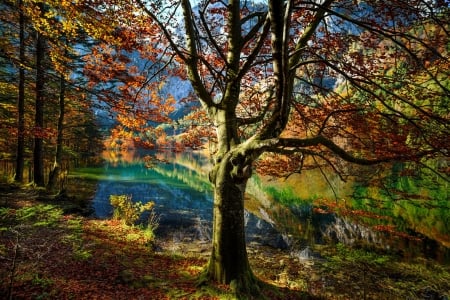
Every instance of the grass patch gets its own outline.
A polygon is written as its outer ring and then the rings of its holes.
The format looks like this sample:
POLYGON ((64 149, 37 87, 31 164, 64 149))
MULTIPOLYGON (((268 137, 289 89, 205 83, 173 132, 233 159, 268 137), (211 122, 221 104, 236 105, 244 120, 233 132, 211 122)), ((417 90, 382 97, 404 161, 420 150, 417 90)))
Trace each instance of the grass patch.
POLYGON ((73 257, 77 260, 84 261, 90 259, 92 256, 92 251, 85 248, 83 237, 83 221, 80 217, 71 218, 67 219, 66 225, 69 233, 65 235, 61 240, 71 246, 73 253, 73 257))
POLYGON ((335 264, 338 266, 344 263, 356 264, 377 265, 382 265, 390 262, 394 260, 394 258, 390 256, 386 255, 381 255, 374 252, 368 251, 364 249, 353 249, 344 245, 340 243, 336 245, 336 254, 331 256, 329 259, 328 264, 335 264))
POLYGON ((60 221, 63 215, 63 210, 56 206, 48 204, 38 204, 36 205, 17 209, 5 208, 0 208, 0 219, 4 224, 15 225, 24 225, 40 227, 54 227, 60 224, 60 221))
MULTIPOLYGON (((447 299, 450 295, 450 270, 449 266, 440 265, 430 260, 420 259, 415 259, 409 262, 403 262, 393 255, 386 255, 362 249, 353 249, 341 244, 337 244, 333 254, 330 253, 327 257, 327 261, 322 266, 322 273, 327 275, 323 277, 323 280, 346 284, 343 288, 334 289, 333 292, 345 293, 368 299, 376 298, 409 299, 447 299)), ((326 295, 326 288, 324 292, 326 295)))

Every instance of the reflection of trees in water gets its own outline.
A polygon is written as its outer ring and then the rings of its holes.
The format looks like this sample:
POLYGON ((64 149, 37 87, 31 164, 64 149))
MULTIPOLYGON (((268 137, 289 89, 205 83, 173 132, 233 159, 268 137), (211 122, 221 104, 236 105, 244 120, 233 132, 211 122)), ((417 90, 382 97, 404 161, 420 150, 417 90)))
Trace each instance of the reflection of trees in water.
MULTIPOLYGON (((349 208, 365 210, 377 215, 389 217, 391 221, 380 225, 394 225, 396 231, 403 232, 409 234, 417 232, 431 239, 435 239, 441 244, 450 248, 450 217, 448 213, 450 209, 450 202, 448 196, 448 182, 439 175, 426 168, 418 168, 402 163, 397 163, 392 165, 377 177, 363 182, 355 182, 352 196, 349 200, 349 208)), ((373 220, 367 219, 366 223, 373 226, 380 224, 379 220, 373 220)), ((431 164, 441 164, 438 160, 431 164)))
POLYGON ((181 166, 183 166, 188 169, 195 171, 200 174, 205 174, 205 178, 211 166, 208 157, 200 152, 194 152, 190 151, 186 152, 179 152, 163 151, 161 152, 156 152, 155 157, 160 160, 166 161, 181 166))
POLYGON ((212 188, 207 176, 207 172, 204 165, 197 163, 192 163, 197 160, 182 159, 184 156, 177 154, 177 159, 172 161, 167 160, 167 158, 163 158, 168 162, 163 164, 158 164, 153 167, 153 170, 158 173, 165 177, 172 178, 180 181, 197 191, 202 192, 212 192, 212 188))
MULTIPOLYGON (((293 253, 300 253, 305 247, 328 242, 337 242, 383 248, 409 248, 409 253, 416 253, 412 248, 426 248, 431 256, 439 256, 430 252, 444 251, 439 244, 433 245, 431 240, 426 240, 428 246, 420 246, 419 242, 409 241, 373 228, 394 222, 397 231, 407 232, 412 236, 419 232, 444 244, 448 237, 449 227, 448 202, 443 193, 444 186, 436 185, 436 178, 421 171, 418 177, 397 166, 394 170, 371 169, 362 169, 359 173, 364 182, 351 181, 344 183, 330 175, 327 182, 320 173, 313 170, 301 175, 291 177, 285 182, 249 180, 246 203, 248 227, 247 236, 256 242, 280 248, 288 248, 293 253), (340 205, 348 211, 355 210, 368 211, 375 215, 386 216, 389 218, 374 218, 340 217, 333 214, 315 214, 311 200, 321 198, 340 205), (280 190, 289 188, 293 203, 290 208, 275 201, 274 194, 267 193, 268 186, 273 186, 280 190), (388 197, 391 193, 396 193, 406 199, 388 197), (418 194, 420 198, 411 198, 411 194, 418 194), (310 202, 302 202, 302 197, 306 197, 310 202), (333 198, 336 191, 339 201, 333 198), (334 191, 328 185, 331 181, 334 191), (383 188, 390 193, 383 193, 383 188), (430 246, 436 250, 429 251, 430 246)), ((146 169, 144 155, 130 164, 110 165, 104 176, 111 176, 112 181, 100 182, 96 198, 105 216, 112 211, 107 200, 110 194, 133 194, 133 199, 141 201, 155 201, 158 212, 162 214, 162 222, 175 227, 177 222, 186 228, 178 228, 195 239, 206 240, 210 235, 212 200, 210 183, 207 178, 208 166, 207 158, 196 153, 155 153, 152 157, 152 169, 146 169), (128 176, 128 182, 121 182, 125 175, 128 176)))
POLYGON ((289 245, 302 249, 307 245, 315 245, 313 243, 340 242, 345 244, 384 249, 417 255, 421 254, 448 262, 450 254, 449 245, 450 235, 450 204, 448 200, 447 183, 438 176, 425 168, 411 172, 408 166, 398 164, 377 168, 362 168, 353 172, 360 175, 345 183, 333 181, 335 191, 340 191, 336 200, 326 188, 326 182, 321 182, 320 174, 313 171, 282 181, 273 180, 250 184, 248 190, 255 195, 264 194, 261 190, 266 192, 262 200, 263 205, 289 245), (279 199, 292 208, 289 210, 279 203, 279 199), (320 203, 316 203, 315 199, 320 199, 320 203))

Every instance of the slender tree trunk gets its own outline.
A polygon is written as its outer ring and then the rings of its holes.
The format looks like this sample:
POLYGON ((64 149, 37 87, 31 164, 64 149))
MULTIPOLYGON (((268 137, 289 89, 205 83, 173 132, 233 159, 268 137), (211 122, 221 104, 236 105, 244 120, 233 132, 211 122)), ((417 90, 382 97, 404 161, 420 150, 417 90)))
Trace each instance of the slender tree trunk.
POLYGON ((45 72, 44 67, 45 45, 44 37, 39 33, 37 33, 36 52, 36 88, 35 111, 35 131, 33 159, 34 181, 37 186, 44 187, 44 176, 43 153, 43 139, 42 135, 44 127, 44 90, 45 78, 44 80, 45 72))
POLYGON ((252 272, 249 263, 246 248, 245 233, 244 210, 244 195, 247 179, 251 176, 251 172, 246 171, 246 166, 240 161, 236 163, 233 159, 233 156, 229 151, 213 172, 210 179, 214 184, 214 212, 213 229, 212 252, 207 270, 207 275, 210 280, 224 284, 230 284, 233 289, 237 292, 253 293, 258 291, 257 281, 252 272))
POLYGON ((55 159, 54 164, 52 170, 50 171, 49 178, 47 185, 47 190, 52 190, 56 187, 57 180, 61 171, 61 167, 63 150, 63 131, 65 111, 65 82, 64 75, 61 75, 60 80, 59 108, 59 115, 57 129, 57 137, 55 159))
POLYGON ((16 159, 16 169, 15 176, 14 180, 18 182, 23 182, 25 142, 24 136, 25 128, 24 108, 25 100, 25 70, 23 66, 25 59, 25 52, 24 29, 25 22, 24 15, 22 11, 22 0, 18 0, 19 16, 19 59, 20 63, 19 68, 19 85, 17 107, 18 105, 18 133, 16 159))

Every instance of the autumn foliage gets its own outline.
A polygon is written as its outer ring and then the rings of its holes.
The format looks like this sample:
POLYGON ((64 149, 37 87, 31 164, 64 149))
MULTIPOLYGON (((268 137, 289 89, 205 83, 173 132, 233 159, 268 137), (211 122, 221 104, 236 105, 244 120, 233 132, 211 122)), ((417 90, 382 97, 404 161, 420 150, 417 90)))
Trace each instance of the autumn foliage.
MULTIPOLYGON (((449 9, 447 0, 379 1, 329 0, 319 1, 220 1, 216 0, 190 1, 113 0, 103 1, 24 1, 6 1, 0 5, 12 14, 1 14, 0 21, 5 29, 0 41, 2 74, 26 71, 26 82, 17 83, 17 91, 27 110, 14 106, 16 86, 13 78, 2 79, 0 87, 7 100, 0 111, 7 121, 1 125, 2 147, 13 157, 15 148, 6 142, 9 136, 26 137, 28 153, 33 151, 33 166, 38 185, 43 185, 43 155, 55 144, 55 134, 64 138, 65 155, 82 156, 99 150, 91 141, 101 130, 94 122, 94 114, 101 115, 98 119, 108 123, 103 129, 110 137, 103 143, 106 148, 125 152, 137 148, 168 148, 175 150, 207 148, 212 158, 212 167, 209 176, 215 195, 213 248, 206 278, 221 284, 233 284, 237 292, 257 292, 258 284, 251 271, 246 251, 244 227, 244 195, 247 182, 256 166, 257 172, 274 176, 286 176, 313 168, 332 170, 344 180, 351 171, 350 164, 371 165, 395 162, 408 162, 431 168, 430 160, 437 166, 448 164, 449 144, 449 9), (184 94, 171 84, 174 78, 189 85, 184 94), (62 124, 55 124, 55 116, 68 116, 62 124), (22 129, 23 119, 33 124, 22 129)), ((439 167, 434 171, 444 178, 448 178, 448 168, 439 167)), ((17 149, 24 149, 18 138, 17 149)))

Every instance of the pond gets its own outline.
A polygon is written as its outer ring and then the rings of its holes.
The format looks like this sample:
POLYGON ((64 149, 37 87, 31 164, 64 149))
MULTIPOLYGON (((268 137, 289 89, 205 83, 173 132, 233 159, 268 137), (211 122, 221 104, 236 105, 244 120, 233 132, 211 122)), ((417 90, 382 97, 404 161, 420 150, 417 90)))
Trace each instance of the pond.
MULTIPOLYGON (((371 187, 361 183, 341 184, 337 179, 332 189, 324 185, 322 175, 313 171, 300 178, 293 178, 282 184, 265 180, 255 176, 249 182, 247 190, 245 219, 247 242, 277 248, 300 258, 309 258, 321 255, 316 251, 321 245, 341 243, 371 248, 399 254, 406 259, 421 256, 434 259, 442 263, 450 263, 450 237, 449 202, 445 195, 436 203, 429 200, 427 206, 420 205, 416 202, 402 199, 387 200, 383 198, 383 202, 374 198, 374 194, 381 195, 380 191, 368 191, 371 187), (337 201, 323 200, 336 196, 336 191, 353 197, 337 201), (310 199, 322 199, 314 202, 310 199), (431 224, 423 224, 424 220, 431 224)), ((130 195, 134 201, 148 202, 152 200, 155 204, 155 212, 161 217, 157 235, 163 238, 177 231, 184 239, 206 241, 210 240, 213 202, 212 190, 207 177, 209 166, 207 158, 197 153, 153 153, 149 152, 132 155, 127 157, 108 154, 105 165, 100 168, 78 168, 70 174, 75 177, 84 176, 97 179, 97 188, 93 201, 93 206, 96 216, 102 218, 111 217, 113 210, 109 202, 110 195, 130 195)), ((408 188, 413 191, 413 184, 409 183, 408 188)))

